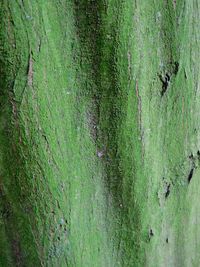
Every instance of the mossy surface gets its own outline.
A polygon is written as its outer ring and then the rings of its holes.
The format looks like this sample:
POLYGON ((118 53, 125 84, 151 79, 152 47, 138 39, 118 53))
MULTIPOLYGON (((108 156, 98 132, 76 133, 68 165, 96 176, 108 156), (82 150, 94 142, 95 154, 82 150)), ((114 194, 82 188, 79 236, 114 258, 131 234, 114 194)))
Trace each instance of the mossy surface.
POLYGON ((0 2, 0 189, 0 266, 47 266, 94 267, 191 266, 198 267, 200 263, 199 246, 199 180, 200 141, 199 136, 200 124, 199 120, 200 92, 199 83, 200 75, 198 57, 200 50, 199 14, 198 1, 164 1, 158 0, 142 1, 42 0, 31 1, 7 0, 0 2))

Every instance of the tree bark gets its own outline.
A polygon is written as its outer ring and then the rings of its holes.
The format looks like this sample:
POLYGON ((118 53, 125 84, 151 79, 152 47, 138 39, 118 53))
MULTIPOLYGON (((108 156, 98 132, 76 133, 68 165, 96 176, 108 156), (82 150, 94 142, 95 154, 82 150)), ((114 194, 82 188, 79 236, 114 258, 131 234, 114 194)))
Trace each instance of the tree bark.
POLYGON ((199 246, 200 218, 199 198, 200 130, 199 110, 200 104, 200 71, 198 58, 200 50, 200 12, 198 0, 169 0, 129 1, 99 0, 54 0, 44 1, 2 0, 0 4, 0 185, 0 266, 100 266, 150 266, 154 267, 169 266, 200 266, 199 246))

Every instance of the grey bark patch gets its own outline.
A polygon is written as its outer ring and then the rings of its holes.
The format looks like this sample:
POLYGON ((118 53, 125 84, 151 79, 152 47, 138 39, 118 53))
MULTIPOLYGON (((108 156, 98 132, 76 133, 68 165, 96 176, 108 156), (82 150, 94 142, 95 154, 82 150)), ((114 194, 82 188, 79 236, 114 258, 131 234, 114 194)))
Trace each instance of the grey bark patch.
POLYGON ((173 6, 175 10, 176 7, 176 0, 173 0, 173 6))
POLYGON ((19 238, 17 236, 12 242, 12 248, 16 264, 16 266, 23 266, 23 257, 20 246, 19 238))
POLYGON ((105 152, 103 151, 97 151, 97 155, 100 159, 101 158, 105 155, 105 152))

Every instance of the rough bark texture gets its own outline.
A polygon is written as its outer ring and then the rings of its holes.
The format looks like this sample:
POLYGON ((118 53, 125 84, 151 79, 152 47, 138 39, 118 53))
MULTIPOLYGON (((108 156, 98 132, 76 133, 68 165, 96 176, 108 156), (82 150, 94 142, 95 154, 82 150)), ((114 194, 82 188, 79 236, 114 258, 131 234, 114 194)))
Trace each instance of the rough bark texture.
POLYGON ((200 0, 129 0, 125 1, 109 0, 1 0, 0 6, 0 266, 32 266, 113 267, 122 266, 127 267, 200 266, 200 207, 199 203, 200 177, 200 122, 199 118, 200 98, 200 70, 199 66, 200 40, 200 0))

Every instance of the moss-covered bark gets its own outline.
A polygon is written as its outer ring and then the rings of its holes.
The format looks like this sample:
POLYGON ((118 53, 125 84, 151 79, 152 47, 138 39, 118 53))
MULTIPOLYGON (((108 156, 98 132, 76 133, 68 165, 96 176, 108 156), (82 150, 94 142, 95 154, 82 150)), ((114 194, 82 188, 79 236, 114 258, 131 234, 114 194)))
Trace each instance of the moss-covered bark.
POLYGON ((199 181, 200 141, 199 137, 200 75, 198 58, 200 47, 199 1, 195 0, 162 1, 158 0, 141 1, 43 0, 30 1, 14 0, 0 2, 0 223, 0 266, 75 266, 79 267, 136 266, 193 266, 198 267, 200 263, 199 246, 200 248, 199 181))

